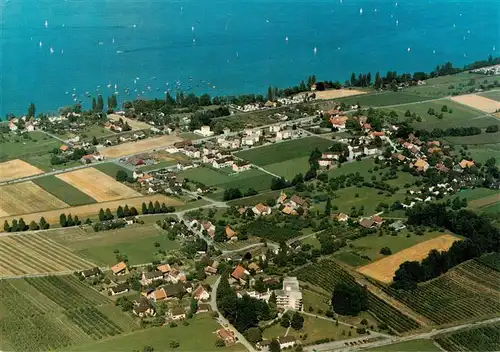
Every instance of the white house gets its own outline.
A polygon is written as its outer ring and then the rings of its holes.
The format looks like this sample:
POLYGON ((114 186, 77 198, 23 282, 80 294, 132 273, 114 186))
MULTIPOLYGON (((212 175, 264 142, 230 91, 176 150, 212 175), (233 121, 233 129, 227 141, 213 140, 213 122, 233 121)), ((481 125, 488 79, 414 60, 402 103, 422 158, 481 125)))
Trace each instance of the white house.
POLYGON ((241 138, 241 142, 242 144, 248 146, 252 146, 259 141, 259 136, 257 135, 252 135, 241 138))
POLYGON ((240 172, 248 170, 251 168, 251 164, 249 163, 233 163, 232 168, 233 171, 236 172, 240 172))
POLYGON ((231 167, 234 163, 234 159, 233 161, 232 157, 229 156, 224 158, 214 160, 212 163, 212 167, 218 169, 226 167, 231 167))
POLYGON ((328 167, 332 166, 332 160, 330 159, 322 159, 318 160, 318 163, 320 167, 328 167))
POLYGON ((197 300, 198 301, 205 301, 209 299, 210 297, 210 295, 208 291, 201 285, 199 285, 193 292, 193 298, 197 300))
POLYGON ((272 133, 276 133, 280 131, 281 130, 281 126, 279 125, 272 125, 269 127, 269 131, 272 133))
POLYGON ((378 153, 378 148, 374 146, 365 146, 364 149, 364 154, 369 155, 374 155, 378 153))
POLYGON ((251 209, 256 216, 267 215, 271 214, 271 208, 261 203, 260 203, 256 205, 251 209))
POLYGON ((284 130, 276 133, 276 140, 290 139, 292 136, 292 130, 284 130))
POLYGON ((277 306, 281 308, 295 310, 300 311, 302 308, 302 294, 300 290, 299 283, 296 277, 285 277, 283 281, 283 289, 274 291, 276 296, 277 302, 277 306))
POLYGON ((293 336, 282 336, 277 338, 280 345, 280 348, 281 350, 295 346, 296 342, 296 338, 293 336))
POLYGON ((194 130, 194 133, 205 137, 209 137, 214 135, 214 132, 210 130, 210 126, 201 126, 200 130, 194 130))
POLYGON ((338 160, 339 158, 340 153, 338 152, 326 152, 322 153, 322 159, 331 159, 338 160))
POLYGON ((189 146, 180 151, 182 152, 187 156, 191 158, 200 158, 201 155, 200 150, 197 149, 197 148, 190 146, 189 146))

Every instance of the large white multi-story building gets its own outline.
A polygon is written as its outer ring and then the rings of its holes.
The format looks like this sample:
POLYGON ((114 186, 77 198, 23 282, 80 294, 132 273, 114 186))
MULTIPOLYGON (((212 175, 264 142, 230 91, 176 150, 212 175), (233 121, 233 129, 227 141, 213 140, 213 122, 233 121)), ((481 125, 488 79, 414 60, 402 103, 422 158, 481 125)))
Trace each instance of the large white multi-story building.
POLYGON ((285 277, 283 281, 283 290, 275 290, 275 294, 277 299, 277 306, 281 308, 295 310, 300 311, 302 308, 302 294, 300 290, 299 283, 296 277, 285 277))

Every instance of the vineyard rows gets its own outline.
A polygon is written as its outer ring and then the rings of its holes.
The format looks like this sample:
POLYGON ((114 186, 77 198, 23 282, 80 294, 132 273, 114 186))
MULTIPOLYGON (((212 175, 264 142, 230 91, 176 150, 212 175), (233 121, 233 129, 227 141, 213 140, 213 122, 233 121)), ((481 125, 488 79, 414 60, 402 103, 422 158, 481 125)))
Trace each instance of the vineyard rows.
POLYGON ((104 337, 120 334, 123 330, 94 307, 84 307, 75 309, 66 312, 66 315, 88 335, 94 339, 100 339, 104 337))
POLYGON ((65 309, 69 309, 89 305, 95 305, 109 303, 108 299, 97 292, 87 287, 72 276, 46 276, 48 277, 36 278, 30 278, 26 279, 27 282, 60 306, 65 309))
POLYGON ((437 324, 446 324, 473 318, 482 317, 500 313, 500 294, 499 290, 500 274, 492 269, 482 265, 475 261, 469 261, 451 270, 437 279, 422 284, 416 289, 411 291, 395 290, 381 284, 379 286, 389 294, 404 303, 409 307, 437 324))
POLYGON ((495 325, 480 327, 466 331, 454 333, 443 337, 437 338, 436 342, 440 344, 443 348, 450 352, 475 351, 500 351, 500 324, 495 325))
MULTIPOLYGON (((339 265, 335 262, 330 260, 322 260, 322 261, 302 268, 296 272, 297 276, 299 280, 309 282, 324 289, 329 292, 332 292, 335 285, 340 282, 345 282, 356 285, 354 278, 339 265)), ((387 324, 398 333, 402 333, 410 330, 420 328, 419 324, 370 292, 369 293, 369 311, 375 315, 379 320, 387 324)))
POLYGON ((36 234, 27 234, 25 235, 4 236, 0 238, 0 276, 8 276, 26 274, 64 272, 85 269, 95 265, 79 257, 66 248, 48 239, 36 234))
POLYGON ((495 270, 500 272, 500 253, 496 252, 492 252, 494 253, 487 254, 477 259, 479 262, 495 270))

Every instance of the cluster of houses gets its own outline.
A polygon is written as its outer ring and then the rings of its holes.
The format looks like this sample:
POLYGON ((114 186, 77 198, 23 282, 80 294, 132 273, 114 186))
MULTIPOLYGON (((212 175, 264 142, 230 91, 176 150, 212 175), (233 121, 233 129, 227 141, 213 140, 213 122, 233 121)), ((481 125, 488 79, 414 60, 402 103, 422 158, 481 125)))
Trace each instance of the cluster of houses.
POLYGON ((312 95, 297 94, 289 97, 277 98, 276 101, 271 101, 269 100, 264 103, 260 102, 249 103, 242 106, 236 105, 234 104, 230 105, 230 108, 243 112, 249 112, 275 108, 281 106, 304 103, 305 102, 312 99, 312 95))
MULTIPOLYGON (((80 148, 92 148, 91 144, 86 142, 78 143, 79 139, 75 138, 73 138, 77 141, 71 144, 64 144, 59 147, 60 156, 67 158, 71 157, 73 154, 75 149, 80 148)), ((90 164, 95 162, 104 161, 104 156, 100 153, 98 151, 94 151, 94 152, 84 155, 78 160, 82 164, 90 164)))

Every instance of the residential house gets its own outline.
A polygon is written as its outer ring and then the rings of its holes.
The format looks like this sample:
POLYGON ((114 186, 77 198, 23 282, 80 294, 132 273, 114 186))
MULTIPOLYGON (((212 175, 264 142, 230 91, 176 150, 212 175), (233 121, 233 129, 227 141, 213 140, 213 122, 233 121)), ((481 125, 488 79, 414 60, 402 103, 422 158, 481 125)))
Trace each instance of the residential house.
POLYGON ((424 160, 423 159, 419 159, 414 163, 414 167, 419 171, 421 171, 425 172, 429 168, 429 164, 424 160))
POLYGON ((87 154, 87 155, 82 156, 79 161, 83 164, 89 164, 95 162, 97 159, 95 155, 91 154, 87 154))
POLYGON ((234 161, 232 157, 230 156, 228 156, 226 157, 214 160, 212 163, 212 167, 218 169, 226 167, 231 167, 234 163, 234 161))
POLYGON ((201 285, 199 285, 193 292, 193 298, 197 300, 198 301, 205 301, 209 299, 210 297, 210 293, 201 285))
POLYGON ((285 214, 288 215, 296 215, 298 214, 296 210, 295 210, 293 206, 289 205, 285 205, 281 211, 285 214))
POLYGON ((346 123, 348 119, 348 116, 342 115, 340 116, 332 117, 331 116, 329 120, 332 125, 332 127, 342 130, 346 128, 346 123))
POLYGON ((211 266, 206 266, 204 269, 205 274, 208 275, 208 276, 217 274, 218 270, 218 269, 211 266))
POLYGON ((210 126, 201 126, 199 130, 194 130, 194 133, 197 134, 198 134, 204 137, 209 137, 214 135, 214 132, 210 130, 210 126))
POLYGON ((140 281, 143 286, 146 286, 154 282, 154 281, 163 280, 164 277, 162 272, 160 271, 153 271, 151 272, 144 272, 142 273, 142 277, 140 281))
POLYGON ((283 350, 288 348, 292 348, 297 342, 295 336, 282 336, 277 338, 278 341, 280 346, 280 349, 283 350))
POLYGON ((299 283, 296 277, 285 277, 283 280, 283 286, 282 290, 274 290, 276 297, 277 301, 277 305, 279 308, 295 310, 300 311, 302 308, 302 293, 300 289, 299 283))
POLYGON ((180 151, 183 153, 187 156, 191 158, 199 158, 201 157, 201 153, 200 150, 195 147, 191 146, 189 146, 180 151))
POLYGON ((236 338, 234 332, 230 330, 224 328, 220 328, 222 329, 217 330, 217 334, 219 338, 223 340, 226 345, 230 345, 235 343, 236 342, 236 338))
POLYGON ((393 222, 389 227, 397 231, 399 231, 405 228, 407 227, 405 226, 401 220, 396 220, 398 221, 393 222))
POLYGON ((147 294, 147 297, 155 302, 161 301, 167 299, 167 295, 163 287, 161 287, 147 294))
POLYGON ((242 282, 246 282, 246 279, 247 277, 250 273, 241 265, 237 265, 233 272, 232 271, 231 277, 242 282))
POLYGON ((203 303, 199 303, 201 304, 198 304, 198 308, 197 309, 196 314, 200 313, 209 312, 211 311, 211 307, 210 304, 203 303))
POLYGON ((126 262, 121 262, 117 264, 113 266, 112 266, 111 270, 114 275, 123 275, 128 273, 129 272, 126 264, 124 263, 126 262))
POLYGON ((157 265, 157 270, 161 272, 163 276, 168 275, 168 273, 172 270, 169 264, 163 264, 158 266, 157 265))
POLYGON ((133 314, 134 314, 140 317, 152 316, 156 315, 154 309, 147 299, 143 297, 141 297, 138 302, 135 303, 133 310, 133 314))
POLYGON ((469 168, 475 165, 474 161, 471 161, 464 159, 461 161, 460 161, 459 165, 461 169, 469 168))
POLYGON ((343 213, 339 213, 339 214, 335 216, 336 220, 340 222, 344 222, 348 221, 349 217, 347 214, 343 213))
POLYGON ((352 159, 354 159, 358 157, 358 156, 362 156, 364 152, 363 148, 359 146, 351 147, 353 146, 348 146, 349 152, 349 157, 352 159))
POLYGON ((378 149, 377 147, 368 145, 370 146, 364 146, 363 153, 368 156, 377 154, 379 150, 378 149))
POLYGON ((365 228, 371 228, 373 227, 375 223, 372 219, 368 218, 364 218, 359 221, 360 226, 361 226, 365 228))
POLYGON ((228 224, 225 229, 226 237, 230 240, 237 240, 237 234, 228 224))
POLYGON ((185 294, 186 290, 183 284, 179 283, 174 283, 176 284, 170 284, 163 286, 163 290, 164 290, 167 297, 167 299, 178 298, 185 294))
POLYGON ((287 198, 286 192, 285 194, 282 190, 280 194, 280 195, 277 200, 277 204, 284 204, 287 198))
POLYGON ((304 208, 308 208, 310 205, 310 203, 306 200, 302 198, 297 195, 293 195, 290 199, 290 204, 295 207, 299 206, 304 208))
POLYGON ((167 277, 166 279, 170 282, 174 284, 176 284, 179 282, 185 282, 186 280, 186 275, 178 270, 173 270, 169 272, 167 277))
POLYGON ((393 155, 392 153, 392 158, 401 162, 405 161, 406 159, 407 158, 403 155, 399 153, 394 153, 393 155))
POLYGON ((252 208, 253 213, 257 216, 262 216, 271 214, 271 208, 268 206, 261 203, 259 203, 252 208))
POLYGON ((233 171, 236 172, 240 172, 249 170, 251 168, 251 164, 248 162, 235 162, 237 163, 233 163, 232 168, 233 171))
POLYGON ((443 163, 439 163, 437 164, 436 164, 435 168, 440 171, 444 173, 448 173, 450 169, 446 167, 443 163))
POLYGON ((113 296, 125 293, 129 291, 129 285, 126 283, 123 283, 119 284, 110 288, 109 291, 111 294, 113 296))
POLYGON ((276 133, 280 131, 281 130, 281 126, 279 125, 272 125, 270 126, 269 127, 269 132, 274 133, 276 133))
POLYGON ((325 152, 323 153, 322 154, 322 159, 331 159, 338 160, 341 153, 339 152, 325 152))
POLYGON ((278 141, 282 140, 289 139, 292 137, 293 130, 289 129, 285 129, 287 130, 280 131, 276 133, 276 140, 278 141))
POLYGON ((193 162, 185 160, 179 160, 177 164, 177 169, 180 170, 185 170, 196 167, 195 166, 195 164, 193 162))
POLYGON ((61 145, 59 148, 60 151, 62 152, 66 152, 70 149, 69 146, 65 145, 61 145))
POLYGON ((210 164, 215 160, 215 155, 213 154, 205 154, 202 159, 203 163, 210 164))
POLYGON ((330 159, 320 159, 319 158, 318 163, 320 167, 324 167, 328 168, 332 166, 332 160, 330 159))
POLYGON ((9 123, 9 127, 10 131, 14 132, 18 130, 17 124, 16 124, 18 120, 16 119, 11 119, 9 123))
POLYGON ((373 220, 375 226, 379 226, 383 224, 384 220, 380 216, 376 215, 373 215, 371 218, 371 220, 373 220))
POLYGON ((85 279, 90 278, 97 276, 101 273, 100 269, 97 267, 96 267, 89 269, 85 270, 80 273, 85 279))
POLYGON ((255 271, 255 273, 261 273, 262 271, 262 270, 258 264, 254 262, 253 262, 248 265, 248 269, 251 270, 255 271))
POLYGON ((173 308, 169 311, 168 315, 170 319, 175 321, 179 320, 183 320, 186 319, 186 313, 184 309, 179 307, 175 308, 173 308))
POLYGON ((259 142, 260 137, 257 135, 248 135, 250 136, 243 137, 241 140, 241 144, 247 146, 252 146, 259 142))
POLYGON ((370 133, 370 137, 375 138, 375 137, 379 137, 381 138, 385 136, 385 132, 381 131, 373 131, 370 133))

